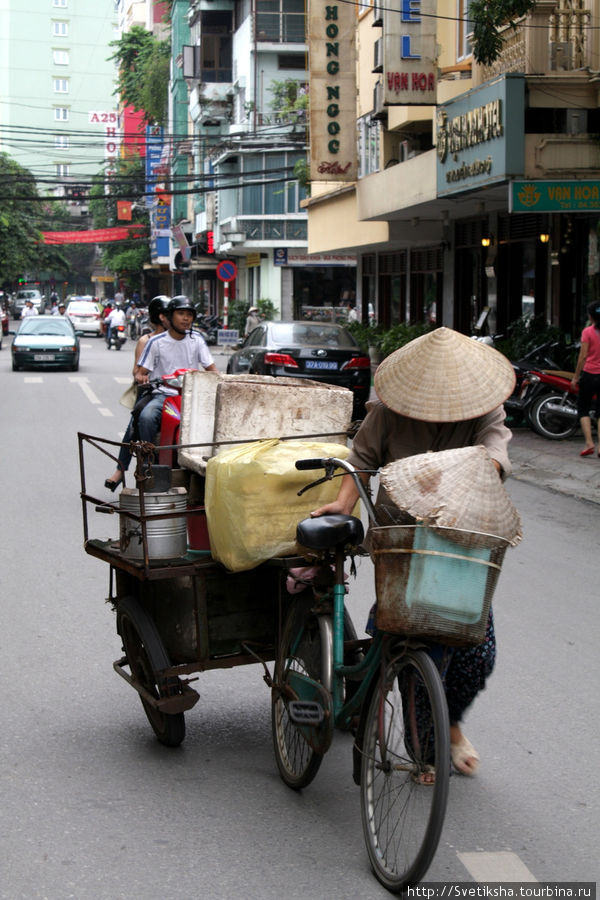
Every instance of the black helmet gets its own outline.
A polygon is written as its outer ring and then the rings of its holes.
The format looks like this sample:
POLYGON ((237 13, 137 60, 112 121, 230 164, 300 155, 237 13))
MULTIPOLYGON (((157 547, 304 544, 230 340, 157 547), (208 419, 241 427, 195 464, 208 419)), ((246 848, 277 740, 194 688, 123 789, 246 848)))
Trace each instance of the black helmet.
POLYGON ((160 314, 166 314, 170 303, 170 298, 165 295, 160 295, 153 298, 150 302, 148 308, 148 313, 150 322, 157 325, 161 324, 160 314))
POLYGON ((196 310, 190 299, 184 295, 178 295, 173 297, 168 305, 167 311, 167 315, 170 319, 174 310, 190 310, 194 315, 194 319, 196 316, 196 310))

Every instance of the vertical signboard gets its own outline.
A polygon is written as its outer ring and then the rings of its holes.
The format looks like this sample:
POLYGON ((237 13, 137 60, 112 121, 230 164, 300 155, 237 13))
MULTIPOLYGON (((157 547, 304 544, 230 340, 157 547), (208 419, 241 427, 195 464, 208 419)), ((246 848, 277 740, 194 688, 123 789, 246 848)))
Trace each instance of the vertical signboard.
POLYGON ((434 0, 398 0, 386 8, 383 51, 383 99, 384 105, 436 105, 437 91, 436 24, 436 6, 434 0))
POLYGON ((343 182, 357 180, 356 123, 356 50, 355 43, 356 13, 354 4, 332 0, 313 0, 310 4, 309 27, 310 71, 310 94, 311 180, 343 182))

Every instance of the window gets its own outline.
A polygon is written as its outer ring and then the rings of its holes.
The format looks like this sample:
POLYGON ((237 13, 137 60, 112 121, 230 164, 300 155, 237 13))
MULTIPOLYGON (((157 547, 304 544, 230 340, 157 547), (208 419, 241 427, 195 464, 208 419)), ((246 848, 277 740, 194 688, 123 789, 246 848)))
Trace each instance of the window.
POLYGON ((69 84, 68 79, 53 79, 53 89, 55 93, 69 93, 69 84))
POLYGON ((70 175, 70 165, 63 163, 57 163, 56 166, 56 177, 65 177, 70 175))
POLYGON ((305 43, 305 13, 304 0, 257 0, 256 11, 256 33, 258 41, 273 42, 288 42, 305 43))
MULTIPOLYGON (((284 181, 290 175, 297 160, 305 158, 303 154, 292 152, 264 153, 244 156, 239 175, 239 181, 243 183, 240 213, 244 215, 266 215, 281 216, 291 213, 303 212, 300 208, 300 201, 305 198, 307 192, 295 181, 284 181)), ((275 222, 274 227, 282 227, 283 222, 275 222)))
POLYGON ((56 65, 69 65, 69 52, 65 50, 53 50, 53 63, 56 65))
POLYGON ((53 7, 57 7, 66 8, 68 5, 68 0, 53 0, 53 4, 52 2, 53 7))
POLYGON ((54 21, 52 24, 52 31, 54 36, 60 36, 64 37, 68 36, 68 23, 64 21, 54 21))
POLYGON ((468 20, 470 0, 457 0, 457 61, 472 55, 472 45, 470 40, 472 31, 472 23, 468 20))
POLYGON ((358 157, 358 172, 360 177, 379 171, 380 167, 379 161, 380 157, 380 122, 371 118, 371 116, 365 116, 358 120, 357 125, 358 157))
POLYGON ((232 17, 230 12, 211 12, 202 14, 201 26, 200 61, 200 77, 202 82, 219 83, 227 83, 232 81, 232 17))
POLYGON ((69 109, 62 107, 54 107, 54 121, 68 121, 69 117, 69 109))
POLYGON ((54 140, 54 144, 55 148, 60 149, 65 149, 69 147, 69 137, 66 135, 55 135, 54 140))

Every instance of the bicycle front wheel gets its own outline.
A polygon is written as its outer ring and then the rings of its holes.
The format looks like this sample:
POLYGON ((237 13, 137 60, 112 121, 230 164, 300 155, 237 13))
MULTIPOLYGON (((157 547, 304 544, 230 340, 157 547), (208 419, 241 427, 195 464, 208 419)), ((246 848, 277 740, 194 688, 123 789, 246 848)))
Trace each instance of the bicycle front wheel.
MULTIPOLYGON (((297 672, 323 684, 327 693, 330 689, 332 654, 331 617, 316 615, 310 611, 314 601, 312 593, 308 599, 300 597, 294 601, 287 617, 277 658, 275 670, 275 685, 272 691, 272 731, 274 748, 278 769, 283 780, 289 787, 298 790, 309 784, 314 778, 321 764, 324 752, 314 749, 308 738, 309 732, 296 724, 290 718, 285 690, 290 673, 297 672)), ((330 718, 324 724, 324 728, 331 730, 330 718)), ((329 745, 325 737, 324 748, 329 745)))
POLYGON ((390 891, 399 892, 420 880, 428 869, 439 842, 447 803, 450 761, 449 721, 446 699, 439 673, 430 657, 422 650, 406 651, 390 661, 374 688, 366 715, 361 772, 361 808, 363 829, 371 865, 378 880, 390 891))

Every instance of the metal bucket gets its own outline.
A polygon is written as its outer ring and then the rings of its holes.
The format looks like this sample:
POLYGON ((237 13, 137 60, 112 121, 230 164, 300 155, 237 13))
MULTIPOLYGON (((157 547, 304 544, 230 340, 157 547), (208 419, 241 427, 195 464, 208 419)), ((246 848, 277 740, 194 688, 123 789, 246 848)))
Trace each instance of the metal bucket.
MULTIPOLYGON (((181 486, 159 493, 145 492, 144 499, 146 522, 146 533, 149 559, 171 559, 184 557, 187 551, 187 490, 181 486), (165 519, 156 519, 152 517, 181 511, 181 516, 165 519)), ((124 557, 132 559, 143 559, 144 553, 142 530, 142 523, 125 515, 120 514, 120 550, 124 557)), ((129 512, 140 516, 140 492, 136 489, 123 488, 120 495, 120 512, 129 512)))

